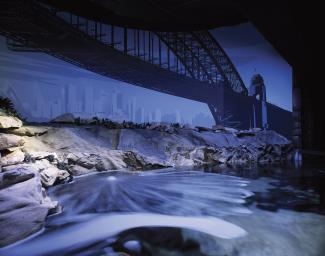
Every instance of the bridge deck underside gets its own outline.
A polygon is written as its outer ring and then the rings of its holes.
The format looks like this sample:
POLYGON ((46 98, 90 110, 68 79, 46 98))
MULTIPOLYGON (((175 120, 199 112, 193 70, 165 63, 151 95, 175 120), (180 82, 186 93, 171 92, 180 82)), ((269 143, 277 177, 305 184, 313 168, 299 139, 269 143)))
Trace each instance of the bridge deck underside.
POLYGON ((56 57, 102 75, 118 80, 153 90, 205 103, 212 103, 216 102, 219 88, 221 85, 210 84, 207 82, 201 81, 160 68, 156 66, 115 50, 98 42, 93 38, 85 36, 58 18, 51 16, 38 15, 36 14, 26 19, 20 17, 4 20, 0 17, 0 30, 2 34, 17 41, 22 40, 27 41, 36 48, 56 57))

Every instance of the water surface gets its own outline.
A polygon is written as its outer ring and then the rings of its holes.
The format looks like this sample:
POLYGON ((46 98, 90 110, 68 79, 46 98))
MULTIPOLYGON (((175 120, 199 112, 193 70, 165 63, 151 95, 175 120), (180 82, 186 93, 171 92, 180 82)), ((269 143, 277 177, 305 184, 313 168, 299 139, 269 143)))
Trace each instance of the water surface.
POLYGON ((62 213, 48 218, 45 229, 32 237, 0 252, 1 255, 70 255, 122 255, 121 253, 128 255, 218 255, 325 255, 324 168, 318 167, 295 168, 291 166, 241 166, 235 167, 215 166, 202 169, 169 169, 141 172, 104 172, 77 178, 73 183, 52 187, 49 192, 52 198, 59 201, 63 208, 62 213))

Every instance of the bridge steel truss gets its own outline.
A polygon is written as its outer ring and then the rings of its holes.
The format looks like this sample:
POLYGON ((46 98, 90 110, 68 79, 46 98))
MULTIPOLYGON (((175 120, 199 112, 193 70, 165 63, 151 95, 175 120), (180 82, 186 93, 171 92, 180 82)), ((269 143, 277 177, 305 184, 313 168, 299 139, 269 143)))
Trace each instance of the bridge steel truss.
MULTIPOLYGON (((47 18, 51 15, 58 17, 73 29, 79 31, 80 36, 85 36, 93 39, 110 48, 121 51, 126 55, 132 56, 159 67, 201 81, 207 82, 212 86, 218 86, 215 104, 207 103, 216 121, 221 120, 224 116, 224 111, 223 107, 224 103, 223 90, 227 89, 244 96, 248 95, 247 89, 233 64, 223 49, 213 36, 209 31, 175 32, 165 32, 143 31, 137 29, 121 27, 101 23, 58 10, 42 4, 37 1, 9 0, 0 0, 0 6, 2 9, 0 22, 6 22, 14 15, 22 16, 21 21, 25 23, 23 11, 32 9, 39 14, 47 18)), ((0 27, 0 32, 6 36, 8 48, 15 51, 46 51, 46 49, 42 49, 35 45, 27 39, 28 37, 20 36, 25 32, 21 31, 19 37, 14 33, 3 32, 0 27)), ((66 59, 66 61, 82 66, 72 60, 66 59)), ((39 32, 45 34, 43 30, 39 32)))

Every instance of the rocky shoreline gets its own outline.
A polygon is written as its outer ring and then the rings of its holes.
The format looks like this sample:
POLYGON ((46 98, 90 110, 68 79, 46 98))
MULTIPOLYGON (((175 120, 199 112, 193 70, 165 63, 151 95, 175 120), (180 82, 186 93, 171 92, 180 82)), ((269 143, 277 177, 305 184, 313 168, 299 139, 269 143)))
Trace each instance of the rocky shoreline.
POLYGON ((43 227, 46 217, 61 210, 58 203, 51 200, 46 193, 47 188, 59 184, 70 182, 76 176, 110 170, 119 170, 138 171, 168 167, 226 164, 261 163, 271 163, 289 161, 292 157, 292 143, 282 136, 270 130, 263 131, 259 129, 240 131, 235 129, 217 126, 212 129, 201 127, 190 127, 185 125, 161 123, 134 124, 130 122, 117 123, 107 120, 92 119, 87 121, 78 119, 69 114, 56 118, 53 123, 33 124, 23 125, 19 118, 0 113, 0 162, 1 166, 0 181, 0 247, 5 246, 24 238, 38 231, 43 227))

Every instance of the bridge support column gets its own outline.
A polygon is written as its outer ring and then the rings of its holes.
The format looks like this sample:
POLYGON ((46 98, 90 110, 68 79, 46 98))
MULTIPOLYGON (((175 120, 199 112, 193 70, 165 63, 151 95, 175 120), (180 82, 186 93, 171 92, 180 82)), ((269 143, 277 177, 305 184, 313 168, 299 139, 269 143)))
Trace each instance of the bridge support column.
POLYGON ((292 91, 293 95, 292 99, 293 107, 293 129, 292 138, 293 144, 296 150, 296 154, 295 157, 298 161, 300 157, 301 159, 302 138, 302 134, 301 115, 301 96, 302 98, 301 91, 300 80, 297 76, 299 75, 293 70, 293 82, 292 91))

